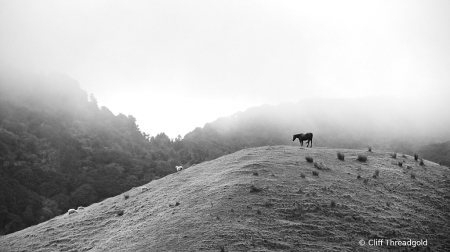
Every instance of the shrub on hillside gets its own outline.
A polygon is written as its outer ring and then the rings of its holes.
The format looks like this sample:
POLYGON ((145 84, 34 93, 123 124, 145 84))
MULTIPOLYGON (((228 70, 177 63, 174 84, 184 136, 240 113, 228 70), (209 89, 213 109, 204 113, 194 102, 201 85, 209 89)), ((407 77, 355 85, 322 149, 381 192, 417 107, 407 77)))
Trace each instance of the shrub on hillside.
POLYGON ((307 162, 312 163, 313 163, 313 158, 309 156, 306 156, 305 158, 307 162))
POLYGON ((420 159, 420 163, 418 163, 422 166, 424 166, 425 165, 423 159, 420 159))
POLYGON ((366 162, 367 160, 367 156, 362 154, 358 154, 357 160, 361 162, 366 162))
POLYGON ((261 191, 262 189, 255 187, 257 186, 251 185, 250 190, 251 193, 256 193, 261 191))
POLYGON ((330 204, 331 209, 332 208, 335 208, 336 207, 336 203, 335 200, 332 200, 330 204))
POLYGON ((345 155, 343 153, 339 152, 337 154, 338 159, 344 161, 345 155))
POLYGON ((331 169, 327 167, 323 164, 319 162, 314 162, 314 167, 320 170, 329 170, 331 169))
POLYGON ((376 170, 375 171, 373 177, 374 178, 378 178, 379 176, 380 171, 378 169, 376 170))

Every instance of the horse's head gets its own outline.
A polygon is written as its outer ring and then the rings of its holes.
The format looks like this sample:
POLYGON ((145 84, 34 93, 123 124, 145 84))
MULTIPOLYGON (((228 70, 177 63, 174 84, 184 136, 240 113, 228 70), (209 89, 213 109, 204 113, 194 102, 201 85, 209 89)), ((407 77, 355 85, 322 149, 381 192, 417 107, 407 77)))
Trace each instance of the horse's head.
POLYGON ((293 135, 293 141, 295 141, 298 137, 301 141, 301 136, 304 134, 297 134, 293 135))

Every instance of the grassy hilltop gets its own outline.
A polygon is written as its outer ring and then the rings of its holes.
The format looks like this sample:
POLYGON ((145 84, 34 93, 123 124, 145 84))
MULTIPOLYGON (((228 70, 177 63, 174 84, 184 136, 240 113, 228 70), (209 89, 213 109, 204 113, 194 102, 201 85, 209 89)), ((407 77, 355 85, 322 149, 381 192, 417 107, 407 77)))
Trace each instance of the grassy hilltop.
POLYGON ((374 251, 403 248, 360 246, 357 241, 372 239, 427 239, 429 249, 433 251, 447 251, 450 247, 450 192, 450 168, 425 160, 423 166, 410 155, 397 154, 395 158, 388 152, 360 150, 317 148, 312 149, 288 146, 268 146, 242 150, 147 183, 148 191, 142 192, 137 188, 89 206, 75 215, 64 214, 45 222, 11 234, 0 237, 0 251, 235 251, 374 251), (357 156, 362 154, 368 158, 366 162, 357 161, 357 156), (337 151, 344 155, 344 161, 337 158, 337 151), (313 163, 305 161, 306 156, 313 158, 313 163))

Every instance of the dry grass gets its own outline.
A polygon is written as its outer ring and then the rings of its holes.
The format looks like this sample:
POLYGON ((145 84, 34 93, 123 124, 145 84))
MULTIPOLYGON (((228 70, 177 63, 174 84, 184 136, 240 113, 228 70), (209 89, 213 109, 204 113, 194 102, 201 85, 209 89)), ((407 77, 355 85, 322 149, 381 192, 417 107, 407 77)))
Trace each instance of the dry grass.
MULTIPOLYGON (((329 172, 321 172, 320 176, 313 176, 300 179, 301 175, 319 171, 305 162, 298 162, 299 148, 284 146, 271 146, 244 150, 197 165, 180 173, 175 173, 147 184, 149 190, 143 194, 134 189, 125 193, 131 197, 125 201, 122 194, 87 207, 81 213, 70 215, 64 214, 51 220, 6 236, 0 236, 0 247, 7 251, 34 251, 38 252, 55 251, 204 251, 359 251, 358 240, 373 237, 397 238, 406 237, 425 237, 432 251, 447 251, 450 241, 450 216, 448 212, 450 200, 446 193, 449 187, 450 169, 427 161, 427 169, 417 169, 419 165, 412 160, 403 164, 413 167, 404 174, 386 152, 378 151, 370 154, 370 162, 364 164, 354 161, 342 162, 336 158, 337 149, 314 148, 301 150, 304 155, 312 156, 333 169, 329 172), (372 179, 375 170, 380 170, 380 179, 372 179), (261 191, 251 193, 252 185, 261 191), (258 170, 259 176, 252 176, 258 170)), ((378 251, 378 248, 364 247, 369 251, 378 251)), ((348 154, 355 150, 343 150, 348 154)))

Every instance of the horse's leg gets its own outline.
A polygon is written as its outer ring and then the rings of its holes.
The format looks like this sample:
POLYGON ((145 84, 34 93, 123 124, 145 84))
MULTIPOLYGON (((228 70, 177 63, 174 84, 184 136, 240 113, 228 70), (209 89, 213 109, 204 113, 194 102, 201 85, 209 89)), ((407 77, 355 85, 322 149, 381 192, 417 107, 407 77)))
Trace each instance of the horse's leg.
POLYGON ((309 147, 310 140, 307 140, 307 147, 309 147))
POLYGON ((311 140, 311 149, 313 144, 312 142, 312 138, 311 140))

